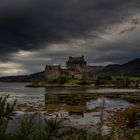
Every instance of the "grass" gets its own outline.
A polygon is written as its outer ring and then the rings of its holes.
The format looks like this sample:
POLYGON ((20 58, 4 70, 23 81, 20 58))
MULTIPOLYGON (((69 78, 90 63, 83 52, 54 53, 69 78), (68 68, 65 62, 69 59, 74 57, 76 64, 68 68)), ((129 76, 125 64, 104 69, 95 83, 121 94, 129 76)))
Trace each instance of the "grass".
POLYGON ((66 83, 64 84, 67 85, 78 85, 78 83, 82 80, 76 79, 68 79, 66 83))
POLYGON ((85 80, 73 78, 67 78, 63 77, 61 78, 48 81, 44 80, 45 81, 35 81, 34 80, 33 85, 37 85, 35 86, 40 85, 48 85, 46 84, 50 85, 48 84, 52 85, 56 85, 71 86, 76 86, 85 85, 89 85, 93 83, 95 83, 95 81, 93 80, 85 80))

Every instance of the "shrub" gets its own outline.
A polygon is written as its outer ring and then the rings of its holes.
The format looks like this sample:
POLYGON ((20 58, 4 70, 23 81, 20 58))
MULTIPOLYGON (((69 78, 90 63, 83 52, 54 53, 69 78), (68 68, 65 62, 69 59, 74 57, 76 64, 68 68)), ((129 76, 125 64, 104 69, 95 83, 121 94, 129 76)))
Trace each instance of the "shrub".
POLYGON ((80 85, 88 85, 88 82, 84 80, 81 81, 77 83, 80 85))
POLYGON ((12 118, 15 114, 14 109, 16 104, 16 100, 12 103, 10 104, 8 101, 9 95, 8 95, 4 97, 0 97, 0 139, 4 140, 7 139, 8 135, 6 135, 6 132, 9 120, 13 119, 12 118))
POLYGON ((49 81, 50 84, 57 84, 58 80, 56 79, 49 81))
POLYGON ((99 76, 99 78, 98 76, 95 84, 97 85, 104 84, 108 83, 112 81, 112 77, 110 76, 99 76))
POLYGON ((15 114, 14 109, 16 104, 16 100, 12 103, 11 104, 7 101, 9 97, 9 95, 8 95, 4 97, 0 97, 0 123, 1 121, 1 120, 5 119, 9 120, 12 119, 12 118, 15 114))
POLYGON ((138 126, 139 124, 140 119, 139 118, 140 109, 140 105, 136 105, 131 107, 124 109, 126 110, 121 109, 115 112, 109 117, 110 123, 115 125, 119 128, 126 129, 132 129, 138 126))
POLYGON ((61 84, 63 84, 67 82, 67 78, 63 77, 59 79, 58 78, 58 83, 61 84))

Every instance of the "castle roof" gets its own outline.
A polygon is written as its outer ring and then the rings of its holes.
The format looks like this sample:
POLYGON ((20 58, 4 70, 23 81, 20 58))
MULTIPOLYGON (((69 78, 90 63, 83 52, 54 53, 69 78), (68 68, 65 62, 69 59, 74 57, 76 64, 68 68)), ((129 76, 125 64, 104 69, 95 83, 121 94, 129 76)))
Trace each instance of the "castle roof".
POLYGON ((69 58, 68 62, 83 62, 84 60, 84 56, 80 57, 75 57, 69 56, 69 58))

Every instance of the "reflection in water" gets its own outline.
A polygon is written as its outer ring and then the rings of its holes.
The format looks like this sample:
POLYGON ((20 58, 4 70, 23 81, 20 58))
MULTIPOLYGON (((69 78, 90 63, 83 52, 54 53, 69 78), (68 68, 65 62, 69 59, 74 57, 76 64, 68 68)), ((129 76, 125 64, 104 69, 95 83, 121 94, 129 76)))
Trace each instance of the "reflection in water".
POLYGON ((52 114, 55 117, 66 117, 71 116, 75 117, 78 116, 85 117, 85 116, 89 118, 92 117, 93 119, 93 114, 94 116, 96 112, 97 114, 104 103, 104 106, 105 110, 111 110, 109 111, 116 109, 125 108, 131 105, 131 104, 126 101, 122 100, 104 98, 98 97, 100 96, 95 97, 93 96, 89 97, 82 93, 77 92, 79 93, 70 92, 70 90, 66 90, 66 93, 60 91, 59 93, 57 89, 57 91, 49 93, 48 90, 47 88, 46 90, 45 99, 45 103, 48 113, 52 114))
POLYGON ((95 129, 96 124, 99 123, 100 120, 101 108, 104 107, 104 111, 107 112, 114 111, 115 109, 126 108, 131 105, 131 104, 126 101, 122 100, 111 99, 107 98, 102 98, 98 96, 99 97, 94 98, 90 98, 84 94, 82 93, 77 93, 71 92, 73 93, 67 92, 66 94, 64 93, 49 93, 47 89, 45 96, 45 102, 47 110, 48 113, 46 117, 51 117, 56 118, 54 117, 64 118, 68 118, 69 122, 67 123, 72 126, 77 127, 85 128, 91 131, 94 131, 95 129))
POLYGON ((60 93, 62 94, 50 93, 52 94, 47 93, 45 96, 45 102, 47 110, 49 113, 56 112, 61 112, 62 116, 66 116, 67 113, 67 116, 78 115, 82 116, 83 118, 84 114, 84 113, 86 109, 86 103, 85 99, 84 99, 82 94, 66 93, 68 94, 60 93))
POLYGON ((73 87, 57 87, 53 88, 48 88, 44 89, 46 90, 46 93, 53 93, 60 94, 65 93, 63 94, 78 93, 114 93, 112 94, 119 93, 133 93, 131 92, 136 93, 140 93, 140 89, 122 89, 118 88, 120 89, 110 88, 98 88, 96 89, 92 87, 75 87, 77 88, 73 87))

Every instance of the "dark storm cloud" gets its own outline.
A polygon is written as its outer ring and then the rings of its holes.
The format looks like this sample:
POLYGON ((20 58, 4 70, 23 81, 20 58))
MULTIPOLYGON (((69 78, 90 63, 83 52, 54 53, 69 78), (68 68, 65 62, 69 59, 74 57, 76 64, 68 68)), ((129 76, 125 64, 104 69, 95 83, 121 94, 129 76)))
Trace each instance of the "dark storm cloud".
MULTIPOLYGON (((139 0, 79 0, 48 0, 44 1, 36 0, 29 0, 29 2, 26 1, 23 6, 23 1, 21 0, 17 2, 17 0, 13 0, 13 3, 8 3, 9 0, 5 0, 8 2, 5 5, 3 1, 0 1, 0 5, 6 6, 0 10, 0 57, 5 60, 7 55, 20 50, 34 50, 39 49, 45 45, 43 44, 50 43, 59 43, 66 42, 70 39, 77 38, 86 38, 90 37, 89 31, 94 31, 101 32, 105 29, 113 25, 114 24, 119 23, 126 19, 129 16, 138 12, 139 7, 140 9, 140 4, 139 0)), ((139 24, 138 20, 134 19, 132 24, 139 24)), ((93 37, 98 38, 98 35, 92 34, 93 37)), ((123 33, 128 31, 122 31, 123 33)))

